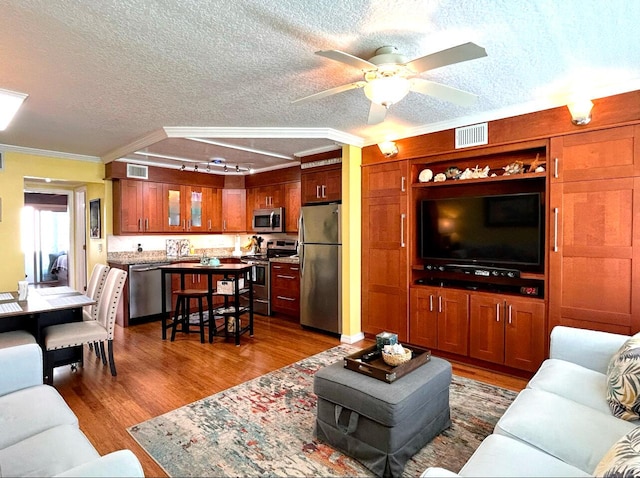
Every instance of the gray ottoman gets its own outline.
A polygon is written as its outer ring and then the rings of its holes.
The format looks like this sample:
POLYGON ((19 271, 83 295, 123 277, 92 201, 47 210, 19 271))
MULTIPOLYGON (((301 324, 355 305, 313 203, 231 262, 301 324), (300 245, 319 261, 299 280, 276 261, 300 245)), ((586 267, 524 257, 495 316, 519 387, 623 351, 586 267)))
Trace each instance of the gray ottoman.
POLYGON ((442 431, 450 426, 449 387, 451 380, 451 363, 433 356, 430 361, 405 376, 390 384, 344 368, 342 361, 320 369, 314 376, 314 391, 318 398, 317 406, 316 437, 359 461, 378 476, 400 476, 408 459, 442 431))

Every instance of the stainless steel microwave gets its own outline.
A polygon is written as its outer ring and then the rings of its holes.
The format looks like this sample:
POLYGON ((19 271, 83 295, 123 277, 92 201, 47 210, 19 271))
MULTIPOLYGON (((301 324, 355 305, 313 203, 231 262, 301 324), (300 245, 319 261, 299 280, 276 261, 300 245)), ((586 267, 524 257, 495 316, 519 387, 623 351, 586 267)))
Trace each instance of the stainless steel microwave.
POLYGON ((285 232, 285 215, 284 208, 280 207, 281 208, 258 209, 253 211, 252 227, 254 232, 267 233, 281 233, 285 232))

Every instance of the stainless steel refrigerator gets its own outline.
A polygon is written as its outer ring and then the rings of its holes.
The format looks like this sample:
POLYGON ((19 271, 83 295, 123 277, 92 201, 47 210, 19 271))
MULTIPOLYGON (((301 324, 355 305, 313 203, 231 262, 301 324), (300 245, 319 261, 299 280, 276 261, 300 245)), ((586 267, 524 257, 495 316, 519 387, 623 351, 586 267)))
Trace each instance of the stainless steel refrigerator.
POLYGON ((341 232, 340 227, 341 205, 337 204, 321 205, 305 206, 301 208, 300 235, 300 270, 301 282, 300 289, 300 319, 301 325, 335 333, 342 333, 341 302, 341 232))

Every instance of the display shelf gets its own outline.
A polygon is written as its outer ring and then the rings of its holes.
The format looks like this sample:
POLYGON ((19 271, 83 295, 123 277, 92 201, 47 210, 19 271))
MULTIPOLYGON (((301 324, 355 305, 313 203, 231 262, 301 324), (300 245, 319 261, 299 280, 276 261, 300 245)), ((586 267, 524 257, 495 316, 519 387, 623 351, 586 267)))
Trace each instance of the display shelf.
POLYGON ((505 175, 492 177, 471 179, 447 179, 446 181, 438 182, 431 181, 427 182, 419 182, 412 184, 413 188, 449 187, 454 187, 462 185, 489 183, 508 181, 522 181, 535 179, 546 178, 547 172, 543 172, 535 173, 536 172, 510 175, 505 175))
POLYGON ((213 315, 220 315, 229 316, 237 314, 243 314, 249 311, 249 306, 240 306, 236 312, 236 306, 229 306, 225 307, 224 306, 213 309, 213 315))

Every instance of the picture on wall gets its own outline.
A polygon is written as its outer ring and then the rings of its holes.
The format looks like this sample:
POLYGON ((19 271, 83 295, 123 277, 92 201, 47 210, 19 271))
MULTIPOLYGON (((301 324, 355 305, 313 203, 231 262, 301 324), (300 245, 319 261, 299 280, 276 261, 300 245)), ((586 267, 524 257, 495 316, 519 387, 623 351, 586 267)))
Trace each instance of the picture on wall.
POLYGON ((89 210, 90 214, 90 238, 95 239, 101 238, 101 231, 100 198, 96 199, 90 200, 90 206, 89 210))

